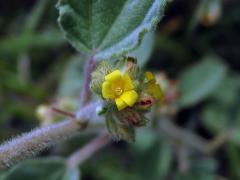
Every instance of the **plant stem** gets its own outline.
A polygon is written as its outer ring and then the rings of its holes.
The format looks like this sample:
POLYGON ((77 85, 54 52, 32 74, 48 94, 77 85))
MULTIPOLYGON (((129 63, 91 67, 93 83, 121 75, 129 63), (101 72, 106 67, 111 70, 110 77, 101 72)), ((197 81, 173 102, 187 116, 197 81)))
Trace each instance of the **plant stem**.
POLYGON ((210 153, 214 152, 225 143, 230 139, 234 131, 232 130, 227 130, 223 132, 218 135, 212 140, 211 140, 207 143, 207 147, 206 147, 208 152, 210 153))
POLYGON ((83 86, 80 96, 80 108, 85 105, 89 101, 90 97, 90 90, 91 74, 94 69, 95 69, 96 63, 94 57, 95 56, 91 56, 86 62, 84 68, 84 79, 83 86))
POLYGON ((81 164, 85 161, 95 153, 106 145, 110 142, 110 138, 108 134, 106 133, 104 133, 98 136, 89 143, 84 147, 80 149, 74 153, 69 157, 67 162, 67 166, 71 168, 74 167, 75 167, 81 164))
POLYGON ((188 147, 187 147, 183 144, 181 144, 181 145, 177 147, 176 155, 177 155, 178 166, 178 170, 182 173, 187 173, 190 167, 189 160, 189 151, 188 147))
POLYGON ((55 113, 61 114, 70 118, 75 119, 76 117, 77 116, 73 113, 65 111, 55 107, 50 108, 53 110, 51 111, 57 112, 55 113))
POLYGON ((208 141, 194 134, 189 131, 184 130, 184 129, 179 127, 172 123, 170 119, 166 119, 162 118, 164 119, 159 120, 159 133, 161 133, 161 135, 165 135, 166 136, 174 142, 177 143, 182 143, 186 145, 203 153, 207 153, 206 146, 208 141))
POLYGON ((228 130, 225 132, 221 133, 214 138, 214 139, 209 141, 191 132, 177 126, 170 121, 172 120, 166 119, 161 119, 159 122, 159 133, 166 136, 170 139, 177 144, 181 143, 189 147, 197 150, 202 153, 207 154, 213 153, 214 152, 222 145, 227 141, 228 141, 231 136, 233 132, 232 130, 228 130))
MULTIPOLYGON (((67 162, 67 166, 71 168, 71 167, 75 167, 80 164, 87 159, 98 150, 100 149, 108 143, 110 138, 109 139, 108 134, 104 133, 105 134, 100 135, 88 144, 83 148, 80 149, 75 152, 69 157, 67 162)), ((82 90, 80 96, 80 108, 89 102, 90 96, 90 90, 91 74, 95 68, 96 64, 95 61, 94 56, 91 56, 86 62, 84 68, 84 81, 82 90)))
POLYGON ((38 154, 45 149, 59 142, 61 142, 78 134, 79 130, 85 129, 86 125, 85 120, 96 119, 97 117, 95 110, 99 103, 91 103, 77 112, 76 119, 72 119, 66 120, 56 124, 52 125, 46 127, 38 128, 28 133, 23 134, 15 139, 10 140, 6 142, 0 146, 0 168, 10 167, 12 165, 17 162, 34 156, 38 154))

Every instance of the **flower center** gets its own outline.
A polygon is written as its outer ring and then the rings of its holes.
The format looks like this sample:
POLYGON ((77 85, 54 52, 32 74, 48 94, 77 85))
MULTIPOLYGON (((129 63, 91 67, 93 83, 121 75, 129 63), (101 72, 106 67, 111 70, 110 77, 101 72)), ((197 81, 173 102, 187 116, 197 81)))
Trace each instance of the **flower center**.
POLYGON ((122 88, 120 87, 116 87, 115 90, 115 95, 120 96, 123 92, 122 88))

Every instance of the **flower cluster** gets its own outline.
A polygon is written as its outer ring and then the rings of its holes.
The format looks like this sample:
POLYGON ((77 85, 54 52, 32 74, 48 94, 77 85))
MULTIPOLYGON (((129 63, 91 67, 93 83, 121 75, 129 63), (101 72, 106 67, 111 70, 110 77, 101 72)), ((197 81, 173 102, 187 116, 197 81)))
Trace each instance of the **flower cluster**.
POLYGON ((145 116, 146 112, 150 111, 151 107, 155 104, 160 106, 163 102, 163 92, 160 86, 156 82, 154 75, 150 72, 143 73, 137 65, 135 59, 128 57, 118 61, 117 63, 113 64, 107 61, 101 62, 95 72, 92 73, 92 77, 91 88, 95 93, 101 97, 104 103, 104 113, 106 118, 106 122, 108 129, 113 136, 114 137, 120 139, 124 139, 129 141, 133 141, 135 135, 134 131, 135 127, 143 126, 146 124, 147 120, 145 116))

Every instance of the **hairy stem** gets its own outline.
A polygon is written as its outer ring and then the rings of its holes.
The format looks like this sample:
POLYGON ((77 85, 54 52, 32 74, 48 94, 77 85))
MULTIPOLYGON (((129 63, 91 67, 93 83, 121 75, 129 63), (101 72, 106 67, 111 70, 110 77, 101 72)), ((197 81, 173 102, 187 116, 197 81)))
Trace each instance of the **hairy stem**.
MULTIPOLYGON (((107 144, 109 138, 105 135, 107 134, 103 134, 95 139, 82 149, 78 150, 72 154, 69 158, 67 162, 67 166, 72 167, 74 167, 81 163, 89 157, 96 151, 106 144, 107 144)), ((80 108, 90 101, 90 88, 91 74, 95 68, 96 64, 94 57, 95 56, 91 56, 85 63, 84 70, 84 81, 82 90, 80 94, 80 108)))
POLYGON ((35 129, 29 133, 25 133, 18 137, 14 139, 10 140, 6 142, 0 146, 0 168, 10 167, 10 166, 19 161, 32 157, 36 155, 45 149, 57 143, 65 140, 74 136, 78 134, 79 130, 85 129, 86 125, 85 120, 96 119, 97 117, 95 110, 99 103, 92 103, 83 108, 78 112, 76 116, 76 120, 72 119, 66 120, 56 124, 45 127, 35 129))
POLYGON ((95 61, 94 56, 91 56, 86 62, 84 68, 84 79, 83 86, 80 96, 80 108, 85 105, 89 101, 90 97, 90 91, 89 87, 90 89, 91 74, 93 70, 94 70, 96 66, 96 62, 95 61))
POLYGON ((85 161, 95 153, 106 145, 110 142, 110 138, 108 134, 106 133, 104 133, 98 136, 89 143, 84 147, 72 154, 69 158, 67 162, 68 167, 75 167, 81 164, 85 161))

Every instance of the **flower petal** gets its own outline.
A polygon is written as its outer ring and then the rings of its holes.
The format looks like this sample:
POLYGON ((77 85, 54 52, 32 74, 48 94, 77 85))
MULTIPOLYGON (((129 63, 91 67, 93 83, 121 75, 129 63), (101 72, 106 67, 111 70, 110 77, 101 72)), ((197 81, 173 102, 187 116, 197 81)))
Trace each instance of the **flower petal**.
POLYGON ((105 81, 102 85, 102 96, 106 99, 113 99, 114 97, 114 95, 111 88, 111 83, 107 81, 105 81))
POLYGON ((149 92, 153 97, 161 102, 163 101, 164 94, 162 90, 158 84, 149 84, 148 89, 149 92))
POLYGON ((134 89, 134 87, 131 79, 128 73, 125 73, 123 77, 124 89, 126 91, 128 91, 134 89))
POLYGON ((148 81, 152 81, 155 82, 156 81, 154 76, 153 73, 149 72, 151 71, 146 71, 148 72, 145 72, 145 76, 148 81))
POLYGON ((127 108, 127 104, 120 98, 116 98, 118 99, 115 99, 115 102, 119 111, 125 108, 126 106, 127 108))
POLYGON ((131 106, 133 106, 137 100, 138 96, 137 92, 133 90, 129 90, 131 91, 127 91, 122 94, 120 98, 128 105, 131 106))
POLYGON ((115 81, 120 80, 122 76, 121 77, 121 73, 120 70, 116 70, 114 71, 109 74, 105 76, 105 80, 108 81, 112 82, 115 81))

